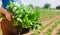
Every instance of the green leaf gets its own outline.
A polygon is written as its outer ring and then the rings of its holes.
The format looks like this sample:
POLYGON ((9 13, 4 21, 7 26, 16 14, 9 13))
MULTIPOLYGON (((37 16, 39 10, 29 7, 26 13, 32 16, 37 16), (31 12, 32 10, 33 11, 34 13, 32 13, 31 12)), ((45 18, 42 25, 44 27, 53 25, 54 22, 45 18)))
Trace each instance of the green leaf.
POLYGON ((12 24, 17 26, 20 25, 23 27, 21 28, 28 28, 32 29, 33 27, 33 30, 36 30, 38 27, 39 26, 43 25, 38 21, 38 19, 40 16, 40 11, 37 9, 33 8, 30 6, 23 6, 25 5, 18 6, 14 3, 12 2, 11 1, 7 7, 7 10, 13 14, 12 18, 15 19, 13 21, 15 22, 12 24))
POLYGON ((24 22, 19 18, 17 18, 17 21, 20 21, 22 23, 24 22))

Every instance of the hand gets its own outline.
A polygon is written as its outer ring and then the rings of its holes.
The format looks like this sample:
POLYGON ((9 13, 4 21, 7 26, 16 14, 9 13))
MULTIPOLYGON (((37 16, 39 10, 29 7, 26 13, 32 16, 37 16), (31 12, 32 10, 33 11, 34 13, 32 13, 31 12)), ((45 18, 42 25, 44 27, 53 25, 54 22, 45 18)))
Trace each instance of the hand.
POLYGON ((5 15, 7 20, 10 21, 11 21, 11 14, 7 12, 5 15))

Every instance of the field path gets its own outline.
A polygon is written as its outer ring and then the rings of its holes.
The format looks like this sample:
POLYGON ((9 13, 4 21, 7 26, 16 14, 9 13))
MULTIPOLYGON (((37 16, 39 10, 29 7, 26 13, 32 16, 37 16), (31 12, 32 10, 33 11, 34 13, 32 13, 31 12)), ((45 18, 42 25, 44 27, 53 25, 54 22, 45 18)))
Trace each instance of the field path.
POLYGON ((43 29, 41 33, 38 35, 43 35, 50 29, 54 26, 54 24, 50 24, 47 28, 43 29))
POLYGON ((51 34, 52 35, 56 35, 57 33, 60 29, 60 23, 54 30, 51 34))
POLYGON ((45 25, 45 26, 51 22, 59 18, 60 16, 56 16, 48 20, 44 21, 43 20, 43 25, 45 25))
POLYGON ((33 35, 34 31, 30 31, 29 33, 25 34, 22 35, 33 35))
MULTIPOLYGON (((53 24, 51 24, 44 29, 42 31, 39 35, 43 35, 50 29, 55 25, 53 24)), ((53 21, 57 19, 59 20, 60 18, 60 16, 57 16, 49 20, 45 21, 44 25, 48 24, 53 21)))

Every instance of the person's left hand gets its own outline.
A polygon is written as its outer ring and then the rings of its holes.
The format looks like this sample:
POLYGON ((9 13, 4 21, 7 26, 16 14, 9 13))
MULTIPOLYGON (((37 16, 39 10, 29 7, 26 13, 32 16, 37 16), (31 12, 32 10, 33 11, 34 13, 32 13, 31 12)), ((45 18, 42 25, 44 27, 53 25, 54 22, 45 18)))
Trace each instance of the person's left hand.
POLYGON ((11 13, 7 12, 5 15, 6 19, 9 21, 13 20, 11 18, 11 13))

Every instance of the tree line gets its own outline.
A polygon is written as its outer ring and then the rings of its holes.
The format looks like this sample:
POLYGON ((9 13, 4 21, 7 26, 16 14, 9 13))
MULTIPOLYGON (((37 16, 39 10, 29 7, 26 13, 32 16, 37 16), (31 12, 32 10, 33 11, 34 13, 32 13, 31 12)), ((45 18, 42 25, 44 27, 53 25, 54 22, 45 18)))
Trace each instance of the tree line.
MULTIPOLYGON (((51 7, 51 4, 47 3, 45 3, 43 8, 48 9, 51 7)), ((60 9, 60 5, 59 5, 54 8, 59 9, 60 9)), ((33 5, 32 4, 28 5, 31 6, 33 9, 33 5)), ((37 8, 41 8, 38 6, 34 7, 37 8)))

